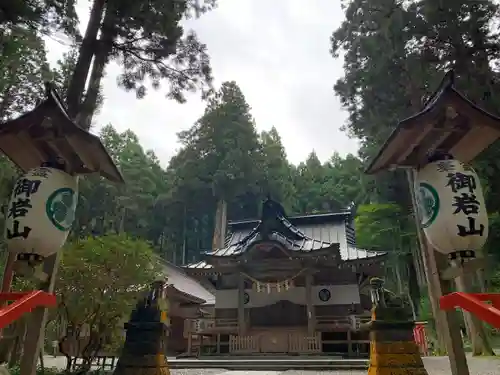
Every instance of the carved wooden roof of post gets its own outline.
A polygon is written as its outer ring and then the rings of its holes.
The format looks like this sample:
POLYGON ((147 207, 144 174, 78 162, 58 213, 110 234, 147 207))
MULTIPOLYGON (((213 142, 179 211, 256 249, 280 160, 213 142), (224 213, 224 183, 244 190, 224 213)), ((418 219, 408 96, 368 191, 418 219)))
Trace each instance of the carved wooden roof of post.
POLYGON ((426 102, 421 112, 400 122, 380 150, 368 168, 367 173, 375 173, 382 170, 400 167, 419 167, 426 164, 429 155, 436 151, 449 153, 462 162, 469 162, 496 140, 500 137, 500 118, 488 113, 468 99, 454 87, 454 75, 451 70, 445 76, 438 89, 426 102))
POLYGON ((98 137, 79 127, 71 120, 62 101, 50 83, 46 83, 46 98, 42 101, 31 111, 26 113, 15 119, 0 124, 0 150, 10 158, 23 172, 39 166, 46 162, 61 160, 64 164, 66 172, 73 174, 82 174, 99 173, 110 181, 124 183, 123 177, 98 137))

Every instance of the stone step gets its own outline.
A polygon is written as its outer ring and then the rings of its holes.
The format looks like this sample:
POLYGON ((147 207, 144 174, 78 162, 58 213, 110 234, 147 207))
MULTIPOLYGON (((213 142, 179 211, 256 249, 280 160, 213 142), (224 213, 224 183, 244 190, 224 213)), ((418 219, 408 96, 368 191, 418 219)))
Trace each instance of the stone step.
POLYGON ((214 368, 232 370, 280 370, 284 371, 293 369, 298 370, 312 369, 317 370, 366 370, 368 367, 368 360, 362 359, 340 359, 328 357, 312 358, 284 358, 280 359, 276 358, 240 358, 233 357, 229 358, 220 358, 214 359, 210 358, 190 359, 185 358, 181 359, 168 359, 169 367, 173 369, 203 369, 214 368))
POLYGON ((223 355, 204 355, 197 357, 183 357, 188 359, 209 360, 230 360, 234 359, 243 360, 338 360, 345 359, 345 357, 338 355, 311 354, 309 355, 301 355, 273 354, 259 353, 254 355, 245 354, 237 355, 239 354, 223 355))

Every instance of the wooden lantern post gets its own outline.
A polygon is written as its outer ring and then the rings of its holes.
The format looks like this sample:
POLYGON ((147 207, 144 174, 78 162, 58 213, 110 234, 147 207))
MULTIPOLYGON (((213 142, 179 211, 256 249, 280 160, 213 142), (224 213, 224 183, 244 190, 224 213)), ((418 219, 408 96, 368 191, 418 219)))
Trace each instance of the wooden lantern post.
MULTIPOLYGON (((70 118, 60 98, 51 85, 46 83, 46 98, 42 101, 31 111, 11 121, 0 123, 0 151, 10 158, 12 162, 25 172, 38 167, 56 165, 65 172, 73 176, 97 173, 113 182, 124 183, 123 178, 113 161, 98 137, 77 126, 70 118)), ((31 375, 35 373, 38 357, 43 340, 47 315, 47 308, 37 308, 33 312, 29 320, 21 364, 21 375, 31 375)), ((41 290, 53 293, 61 251, 46 258, 43 265, 43 272, 39 275, 42 282, 41 290)), ((15 256, 10 255, 5 270, 2 286, 3 292, 9 292, 11 285, 15 256)))
MULTIPOLYGON (((421 112, 400 122, 367 169, 367 173, 372 174, 385 170, 405 169, 407 175, 414 213, 418 210, 414 189, 415 171, 426 164, 429 156, 437 152, 449 153, 461 162, 468 163, 500 137, 500 118, 492 115, 477 106, 469 100, 454 87, 454 72, 447 72, 438 90, 429 98, 421 112)), ((436 251, 423 234, 418 215, 414 214, 427 281, 433 314, 437 322, 439 343, 447 348, 453 375, 468 375, 469 372, 455 311, 442 311, 439 307, 439 299, 452 291, 452 279, 483 266, 480 261, 473 262, 466 268, 457 269, 449 267, 446 256, 436 251)))

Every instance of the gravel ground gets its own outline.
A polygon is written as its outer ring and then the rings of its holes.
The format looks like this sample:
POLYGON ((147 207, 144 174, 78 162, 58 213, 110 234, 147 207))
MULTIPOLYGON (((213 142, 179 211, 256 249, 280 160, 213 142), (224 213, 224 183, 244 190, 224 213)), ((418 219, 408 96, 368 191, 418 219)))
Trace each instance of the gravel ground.
MULTIPOLYGON (((259 375, 366 375, 367 371, 318 371, 290 370, 285 372, 275 371, 240 371, 216 370, 171 370, 171 375, 259 375)), ((468 358, 470 375, 500 375, 500 358, 468 358)), ((425 365, 429 375, 450 375, 451 373, 449 362, 447 357, 432 357, 424 359, 425 365)))
MULTIPOLYGON (((171 375, 366 375, 367 371, 306 371, 302 370, 276 371, 232 371, 221 369, 188 369, 182 370, 170 369, 171 375)), ((470 375, 500 375, 500 358, 476 358, 468 357, 470 375)), ((451 373, 449 362, 447 357, 429 357, 424 359, 425 365, 429 375, 450 375, 451 373)), ((45 359, 45 365, 49 367, 53 366, 60 367, 65 363, 63 357, 53 358, 48 355, 45 359)))

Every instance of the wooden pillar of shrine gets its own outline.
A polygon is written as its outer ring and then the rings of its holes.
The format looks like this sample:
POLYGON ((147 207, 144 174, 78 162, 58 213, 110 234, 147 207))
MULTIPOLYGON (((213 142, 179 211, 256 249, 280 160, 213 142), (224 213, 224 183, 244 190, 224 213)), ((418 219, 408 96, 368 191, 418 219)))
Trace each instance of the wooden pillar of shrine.
POLYGON ((307 310, 308 332, 308 336, 312 336, 314 333, 316 325, 315 310, 312 299, 312 290, 313 276, 309 271, 305 277, 306 302, 307 310))
POLYGON ((245 285, 245 279, 244 275, 241 273, 239 274, 238 285, 238 330, 240 335, 244 335, 246 331, 245 308, 244 310, 245 299, 244 301, 245 285))

